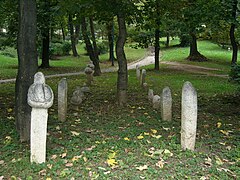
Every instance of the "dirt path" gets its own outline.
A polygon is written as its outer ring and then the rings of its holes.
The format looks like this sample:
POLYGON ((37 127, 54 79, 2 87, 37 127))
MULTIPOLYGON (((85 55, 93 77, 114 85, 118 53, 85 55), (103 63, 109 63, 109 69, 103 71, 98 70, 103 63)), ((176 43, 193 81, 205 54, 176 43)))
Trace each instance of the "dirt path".
MULTIPOLYGON (((201 75, 211 76, 227 78, 229 76, 227 75, 223 75, 217 74, 211 71, 218 71, 219 69, 203 67, 199 66, 184 64, 173 62, 160 61, 161 64, 167 64, 168 66, 168 68, 183 71, 185 71, 201 75)), ((136 67, 136 65, 143 66, 154 64, 154 56, 147 56, 144 58, 139 60, 128 64, 128 69, 135 69, 136 67)), ((47 75, 46 78, 59 77, 66 77, 68 76, 81 75, 85 73, 82 70, 81 72, 71 73, 57 74, 51 75, 47 75)), ((102 72, 105 73, 111 72, 115 72, 117 71, 117 67, 109 67, 111 68, 102 69, 102 72)), ((3 80, 0 80, 0 84, 7 83, 15 82, 15 79, 7 79, 3 80)))

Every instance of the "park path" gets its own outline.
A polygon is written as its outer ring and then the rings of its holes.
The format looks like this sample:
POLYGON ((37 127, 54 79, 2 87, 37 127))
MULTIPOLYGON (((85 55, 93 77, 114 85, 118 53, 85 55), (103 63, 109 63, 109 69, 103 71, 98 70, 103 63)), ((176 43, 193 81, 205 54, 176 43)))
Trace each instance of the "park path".
MULTIPOLYGON (((225 75, 213 73, 213 71, 218 71, 219 69, 203 67, 201 66, 192 65, 184 64, 176 62, 172 62, 160 61, 160 64, 164 64, 168 65, 168 68, 175 70, 185 71, 198 74, 200 75, 211 76, 227 78, 229 76, 225 75)), ((137 68, 136 67, 136 65, 143 66, 154 64, 155 60, 154 61, 154 56, 150 55, 145 57, 144 58, 128 64, 128 68, 129 70, 137 68)), ((65 77, 70 76, 81 75, 85 73, 82 70, 81 72, 67 73, 62 74, 46 75, 46 78, 61 77, 65 77)), ((111 68, 102 69, 102 73, 115 72, 117 71, 117 67, 109 67, 111 68)), ((15 79, 3 79, 5 80, 0 80, 0 84, 6 83, 10 83, 15 82, 15 79)))

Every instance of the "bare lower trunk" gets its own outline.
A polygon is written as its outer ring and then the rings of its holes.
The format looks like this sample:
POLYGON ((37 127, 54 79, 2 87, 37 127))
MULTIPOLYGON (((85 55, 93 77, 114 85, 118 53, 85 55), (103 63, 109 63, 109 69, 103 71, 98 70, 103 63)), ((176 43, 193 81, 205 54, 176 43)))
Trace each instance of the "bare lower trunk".
POLYGON ((75 36, 74 32, 73 19, 71 14, 69 14, 69 28, 71 40, 71 44, 72 48, 73 56, 76 57, 78 56, 78 53, 76 47, 76 43, 75 36))
MULTIPOLYGON (((231 23, 230 34, 230 39, 233 51, 232 55, 232 59, 231 63, 232 65, 236 65, 237 61, 238 47, 238 45, 236 41, 235 35, 235 31, 236 25, 235 23, 231 23)), ((236 21, 237 5, 237 0, 235 0, 233 1, 232 12, 232 17, 234 20, 235 21, 236 21)))
POLYGON ((197 38, 195 34, 196 33, 191 32, 190 34, 191 38, 190 49, 190 53, 187 59, 191 61, 206 61, 207 59, 206 57, 201 54, 198 50, 197 45, 197 38))
POLYGON ((155 31, 155 67, 154 68, 155 70, 159 70, 159 61, 160 47, 159 41, 160 35, 160 30, 157 28, 155 31))
POLYGON ((95 67, 94 68, 94 74, 95 76, 99 76, 101 74, 101 70, 99 64, 99 60, 95 55, 95 53, 89 37, 87 33, 87 26, 86 22, 85 17, 83 17, 81 22, 82 28, 82 32, 83 36, 86 46, 87 51, 91 60, 93 63, 95 67))
POLYGON ((112 63, 112 66, 114 66, 114 60, 116 60, 116 58, 114 56, 114 30, 113 21, 112 19, 109 23, 108 21, 107 28, 108 35, 109 51, 109 61, 113 62, 112 63))
POLYGON ((50 67, 49 60, 49 46, 50 40, 49 33, 49 29, 46 29, 46 32, 43 33, 42 38, 43 38, 42 41, 42 65, 41 63, 40 68, 48 68, 50 67))
POLYGON ((19 0, 19 29, 17 42, 18 58, 18 71, 16 80, 15 93, 15 107, 16 123, 17 129, 20 135, 20 141, 24 142, 25 141, 29 141, 30 137, 31 110, 31 108, 27 102, 27 95, 29 86, 33 83, 33 77, 37 70, 37 59, 36 36, 36 0, 29 0, 27 1, 23 0, 19 0))
POLYGON ((117 88, 118 97, 118 101, 121 107, 127 103, 127 91, 128 79, 127 62, 124 50, 124 47, 126 39, 127 32, 126 30, 125 17, 123 14, 119 13, 118 12, 117 17, 119 29, 119 33, 116 47, 117 51, 117 58, 119 67, 118 71, 117 88))

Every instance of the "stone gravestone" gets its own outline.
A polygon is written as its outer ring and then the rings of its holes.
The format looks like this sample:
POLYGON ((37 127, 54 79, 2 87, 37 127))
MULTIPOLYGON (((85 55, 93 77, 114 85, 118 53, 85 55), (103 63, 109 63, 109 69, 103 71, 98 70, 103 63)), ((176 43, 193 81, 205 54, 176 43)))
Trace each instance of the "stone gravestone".
POLYGON ((140 66, 138 65, 136 65, 136 76, 139 81, 140 81, 141 72, 140 71, 140 66))
POLYGON ((27 98, 28 104, 32 107, 31 116, 31 131, 30 146, 31 152, 30 161, 33 162, 40 163, 44 163, 46 158, 46 140, 47 130, 48 108, 52 107, 53 101, 53 93, 51 89, 48 85, 45 84, 45 78, 43 74, 44 73, 39 72, 35 74, 34 79, 34 83, 29 87, 28 94, 28 100, 27 98))
POLYGON ((86 67, 84 71, 86 75, 87 80, 86 83, 89 87, 92 83, 93 79, 93 74, 94 70, 93 72, 92 68, 88 67, 86 67))
POLYGON ((185 82, 182 89, 182 100, 181 104, 182 108, 181 120, 181 145, 182 149, 187 150, 185 149, 194 150, 195 146, 196 133, 197 127, 197 93, 195 89, 190 82, 185 82))
POLYGON ((160 108, 160 98, 161 100, 160 96, 156 95, 154 95, 153 98, 152 103, 153 101, 153 108, 157 110, 161 109, 160 108))
POLYGON ((162 92, 161 101, 161 112, 162 120, 165 121, 171 121, 172 119, 172 98, 171 91, 169 87, 165 87, 162 92))
POLYGON ((144 69, 142 69, 141 77, 140 82, 140 84, 143 88, 144 83, 147 83, 145 82, 146 76, 146 70, 144 69))
POLYGON ((82 103, 85 97, 84 93, 82 92, 80 87, 78 85, 73 93, 72 97, 71 98, 70 102, 73 106, 73 110, 78 111, 79 111, 79 107, 82 103))
POLYGON ((149 89, 148 92, 148 99, 151 103, 153 100, 153 98, 154 94, 153 89, 149 89))
POLYGON ((95 66, 93 66, 95 65, 91 63, 86 66, 90 68, 94 71, 95 66))
POLYGON ((66 78, 62 78, 58 85, 58 119, 63 122, 66 120, 67 110, 67 88, 68 90, 67 84, 67 80, 66 78))

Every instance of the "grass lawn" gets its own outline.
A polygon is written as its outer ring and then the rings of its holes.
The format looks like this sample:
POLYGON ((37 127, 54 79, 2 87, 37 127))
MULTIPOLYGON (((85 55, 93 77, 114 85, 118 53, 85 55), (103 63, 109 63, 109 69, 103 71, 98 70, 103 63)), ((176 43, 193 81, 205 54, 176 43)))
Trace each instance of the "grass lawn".
MULTIPOLYGON (((166 65, 160 64, 160 71, 152 71, 152 66, 148 66, 146 79, 148 86, 154 90, 154 94, 160 94, 164 86, 169 86, 172 92, 173 100, 173 119, 170 123, 162 121, 160 112, 152 109, 152 105, 147 98, 147 91, 141 88, 136 78, 136 72, 133 70, 129 72, 128 103, 126 107, 118 107, 116 97, 116 89, 117 73, 106 73, 94 78, 94 83, 86 99, 83 103, 78 113, 72 110, 70 102, 66 122, 59 122, 57 112, 57 84, 61 78, 48 78, 46 83, 52 87, 55 97, 53 106, 49 110, 46 163, 40 164, 30 164, 30 150, 29 143, 20 143, 15 127, 14 110, 14 84, 0 84, 0 179, 24 179, 28 180, 39 179, 47 180, 64 179, 137 179, 180 179, 207 179, 238 179, 240 175, 240 128, 239 124, 240 118, 240 94, 237 85, 229 82, 226 78, 218 77, 212 77, 171 69, 166 65), (190 81, 196 89, 198 94, 198 122, 196 148, 194 152, 181 150, 180 139, 181 111, 181 89, 185 81, 190 81)), ((220 49, 217 45, 204 41, 199 41, 199 50, 210 59, 207 63, 189 62, 185 60, 188 54, 188 48, 176 48, 162 49, 162 60, 219 68, 219 73, 227 73, 230 66, 230 52, 220 49)), ((43 71, 47 74, 82 71, 89 60, 84 54, 83 48, 79 46, 81 56, 79 58, 67 57, 50 61, 53 68, 43 71)), ((17 59, 0 56, 1 63, 0 70, 0 79, 13 78, 16 74, 17 59)), ((85 75, 67 77, 69 101, 75 88, 85 83, 85 75)), ((127 56, 130 61, 141 58, 145 55, 145 50, 126 47, 127 56)), ((108 67, 111 65, 106 61, 108 56, 104 55, 100 58, 102 67, 108 67)))
MULTIPOLYGON (((60 78, 47 79, 47 83, 52 87, 55 95, 54 105, 49 110, 47 146, 47 158, 46 163, 38 165, 29 163, 29 144, 19 142, 14 123, 14 84, 2 84, 0 94, 0 148, 0 175, 7 179, 67 179, 237 179, 240 175, 240 149, 239 128, 240 96, 236 94, 236 85, 229 83, 225 78, 201 76, 180 71, 173 72, 165 66, 161 66, 160 72, 147 70, 147 82, 154 90, 154 94, 160 94, 163 87, 167 86, 171 87, 173 98, 173 122, 162 122, 160 112, 153 110, 147 99, 147 92, 140 88, 135 76, 135 71, 129 71, 128 106, 121 108, 116 104, 116 85, 117 73, 108 73, 96 78, 91 90, 77 115, 71 108, 70 104, 66 123, 60 122, 57 117, 57 84, 60 78), (181 150, 180 141, 180 111, 181 87, 185 81, 191 81, 198 93, 198 126, 195 152, 181 150)), ((69 99, 75 87, 84 83, 86 77, 81 75, 68 78, 69 93, 69 99)))

